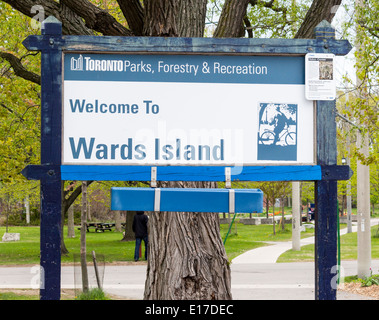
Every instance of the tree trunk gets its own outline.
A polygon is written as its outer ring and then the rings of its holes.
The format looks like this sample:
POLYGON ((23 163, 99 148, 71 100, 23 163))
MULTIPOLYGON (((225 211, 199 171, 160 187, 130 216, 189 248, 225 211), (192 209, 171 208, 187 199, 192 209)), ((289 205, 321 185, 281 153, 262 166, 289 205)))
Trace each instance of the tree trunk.
MULTIPOLYGON (((217 213, 154 212, 149 217, 149 251, 147 277, 145 287, 144 299, 153 300, 227 300, 231 299, 231 278, 229 265, 219 230, 219 217, 217 213)), ((200 184, 193 184, 189 187, 198 187, 200 184)))
POLYGON ((65 206, 64 195, 64 181, 62 181, 62 189, 61 187, 62 193, 62 198, 61 217, 61 255, 67 255, 69 252, 65 245, 64 239, 64 235, 63 230, 64 230, 65 214, 68 208, 68 207, 65 206))
POLYGON ((179 4, 179 0, 144 0, 145 11, 144 28, 143 34, 147 36, 157 36, 176 37, 179 35, 177 27, 177 20, 179 4))
POLYGON ((340 4, 341 4, 342 0, 314 0, 304 19, 304 21, 295 36, 295 38, 312 38, 314 29, 321 21, 326 20, 330 23, 333 19, 340 4))
POLYGON ((247 7, 249 3, 249 0, 226 0, 224 4, 222 12, 216 29, 213 37, 223 38, 236 37, 243 37, 245 33, 243 20, 246 15, 247 7))
POLYGON ((131 241, 135 239, 135 237, 134 233, 132 229, 133 218, 136 213, 136 211, 126 211, 126 222, 124 234, 123 239, 120 241, 131 241))
MULTIPOLYGON (((205 299, 209 300, 222 299, 231 299, 231 278, 229 265, 219 230, 219 217, 217 213, 203 213, 155 212, 150 215, 149 221, 148 264, 144 298, 150 300, 170 300, 205 299)), ((186 36, 199 37, 203 36, 206 10, 206 1, 200 0, 179 1, 175 0, 144 0, 145 10, 145 19, 144 34, 148 36, 186 36)), ((159 187, 180 187, 185 188, 194 187, 203 188, 216 187, 217 183, 199 182, 161 182, 159 187)))
POLYGON ((80 249, 80 258, 81 264, 82 280, 83 292, 87 292, 89 288, 88 277, 88 273, 86 259, 86 243, 87 221, 87 216, 86 218, 87 210, 87 182, 83 180, 82 185, 82 201, 81 222, 81 226, 80 249))
POLYGON ((273 223, 273 235, 276 235, 276 231, 275 220, 275 205, 276 201, 275 197, 271 200, 273 200, 273 215, 272 217, 273 221, 272 219, 273 223))
POLYGON ((68 232, 67 237, 69 238, 73 238, 75 237, 74 222, 74 205, 71 205, 69 209, 68 210, 68 232))
POLYGON ((119 210, 118 210, 116 211, 115 212, 115 230, 116 232, 120 232, 122 231, 121 222, 121 214, 119 210))
POLYGON ((185 1, 178 1, 179 3, 177 21, 176 19, 178 34, 182 37, 203 37, 205 28, 206 13, 208 0, 187 0, 185 1))
MULTIPOLYGON (((72 206, 77 197, 81 194, 82 190, 82 184, 81 184, 73 190, 72 189, 70 190, 70 186, 67 190, 64 190, 64 182, 66 181, 62 181, 62 203, 61 232, 62 237, 61 238, 61 255, 68 254, 69 252, 66 247, 64 241, 63 231, 64 227, 65 215, 68 210, 70 206, 72 206), (67 199, 66 197, 66 192, 68 195, 69 191, 71 191, 73 191, 67 199)), ((86 184, 87 188, 93 181, 88 181, 87 180, 86 184)))
POLYGON ((285 223, 284 208, 284 197, 282 197, 281 200, 281 212, 282 216, 281 223, 281 228, 284 232, 285 228, 285 223))

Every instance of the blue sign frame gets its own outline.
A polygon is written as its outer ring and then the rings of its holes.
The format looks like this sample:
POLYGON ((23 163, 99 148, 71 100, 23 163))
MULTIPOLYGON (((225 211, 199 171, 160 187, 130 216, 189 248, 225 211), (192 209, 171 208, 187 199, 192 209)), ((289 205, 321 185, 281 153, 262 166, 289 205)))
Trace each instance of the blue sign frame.
MULTIPOLYGON (((41 179, 41 266, 44 270, 43 285, 40 290, 40 300, 60 300, 60 272, 61 261, 60 240, 62 180, 70 179, 83 180, 111 180, 150 181, 153 167, 117 166, 61 166, 62 153, 61 146, 62 120, 62 87, 63 53, 85 52, 106 53, 166 53, 248 55, 281 55, 304 56, 308 53, 333 53, 337 55, 345 55, 352 49, 348 40, 335 40, 335 30, 324 20, 315 29, 315 39, 240 39, 129 37, 83 36, 62 36, 62 24, 53 17, 49 17, 42 24, 42 36, 29 36, 23 43, 27 49, 41 52, 41 165, 29 165, 22 172, 29 179, 41 179)), ((182 166, 157 168, 157 180, 220 181, 230 180, 265 181, 315 181, 316 225, 315 257, 316 261, 316 283, 315 298, 321 300, 336 300, 336 288, 330 285, 334 275, 331 269, 336 265, 337 239, 337 180, 347 180, 353 175, 349 167, 337 166, 336 130, 335 117, 335 101, 316 101, 317 151, 317 166, 276 166, 232 167, 229 174, 225 167, 188 167, 182 166)))

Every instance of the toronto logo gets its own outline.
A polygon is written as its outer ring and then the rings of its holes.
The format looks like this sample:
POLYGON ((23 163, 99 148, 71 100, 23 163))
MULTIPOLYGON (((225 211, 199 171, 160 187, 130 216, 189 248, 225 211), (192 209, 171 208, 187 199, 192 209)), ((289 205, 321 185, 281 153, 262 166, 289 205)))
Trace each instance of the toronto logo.
POLYGON ((71 70, 74 71, 83 71, 83 57, 81 54, 77 59, 73 57, 71 59, 71 70))

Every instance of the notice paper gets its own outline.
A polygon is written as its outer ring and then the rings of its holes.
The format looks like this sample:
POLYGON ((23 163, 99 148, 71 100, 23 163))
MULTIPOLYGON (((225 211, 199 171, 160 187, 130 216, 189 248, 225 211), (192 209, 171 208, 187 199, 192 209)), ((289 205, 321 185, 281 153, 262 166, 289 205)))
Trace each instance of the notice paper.
POLYGON ((336 96, 336 85, 334 73, 334 54, 319 54, 307 54, 305 58, 305 94, 307 100, 335 100, 336 96))

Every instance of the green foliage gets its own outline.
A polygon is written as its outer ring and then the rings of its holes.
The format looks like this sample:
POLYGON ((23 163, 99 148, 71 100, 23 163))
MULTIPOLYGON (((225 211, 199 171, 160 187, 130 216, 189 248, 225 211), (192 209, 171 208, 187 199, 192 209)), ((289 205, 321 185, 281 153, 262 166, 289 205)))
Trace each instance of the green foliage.
MULTIPOLYGON (((14 208, 12 213, 11 211, 11 214, 9 214, 8 221, 8 225, 11 226, 26 226, 27 224, 26 222, 25 211, 14 212, 14 208)), ((34 207, 30 209, 30 221, 29 225, 34 226, 39 226, 40 224, 40 213, 38 208, 34 207)))
POLYGON ((370 276, 363 279, 360 278, 358 279, 361 284, 362 287, 368 287, 374 285, 379 285, 379 275, 374 275, 372 274, 372 270, 370 269, 371 270, 371 274, 370 276))
MULTIPOLYGON (((8 62, 0 58, 0 199, 8 198, 12 205, 22 201, 27 194, 31 196, 31 203, 39 197, 39 193, 32 190, 38 190, 39 182, 27 181, 21 174, 21 170, 28 164, 39 164, 40 147, 39 143, 40 129, 40 111, 39 86, 15 75, 8 62)), ((0 51, 12 54, 20 59, 25 68, 36 73, 40 73, 39 59, 38 55, 28 53, 21 42, 29 35, 40 31, 31 28, 30 19, 0 1, 0 51)))
MULTIPOLYGON (((379 107, 379 93, 378 89, 379 69, 379 27, 377 18, 379 13, 379 2, 376 0, 368 0, 363 2, 361 6, 356 4, 354 13, 350 9, 351 19, 345 23, 345 30, 350 30, 349 34, 351 43, 356 44, 355 57, 356 78, 353 79, 345 78, 350 88, 344 113, 350 120, 359 125, 362 133, 369 135, 370 141, 370 152, 369 156, 365 156, 358 150, 354 150, 355 157, 367 165, 374 164, 379 162, 378 146, 379 140, 379 119, 378 115, 379 107)), ((350 0, 350 6, 354 5, 350 0)))
POLYGON ((379 274, 373 275, 371 269, 371 274, 370 276, 363 279, 358 277, 357 275, 349 276, 344 277, 344 282, 346 283, 348 283, 355 282, 353 283, 360 282, 362 287, 368 287, 374 285, 379 285, 379 274))
POLYGON ((112 300, 108 297, 107 297, 103 290, 102 290, 99 288, 93 288, 95 289, 91 289, 87 292, 83 292, 76 297, 75 300, 112 300))
MULTIPOLYGON (((300 1, 288 0, 280 0, 270 1, 256 0, 254 1, 250 1, 250 5, 248 6, 247 15, 250 25, 245 24, 246 36, 256 38, 293 38, 300 26, 312 2, 311 0, 300 1)), ((210 0, 208 3, 207 25, 216 25, 224 3, 224 0, 210 0)), ((212 36, 212 28, 206 32, 207 36, 212 36)))
POLYGON ((293 38, 300 26, 312 2, 308 0, 304 1, 283 0, 269 1, 261 1, 254 1, 255 5, 248 11, 248 16, 252 27, 251 28, 254 38, 293 38))

